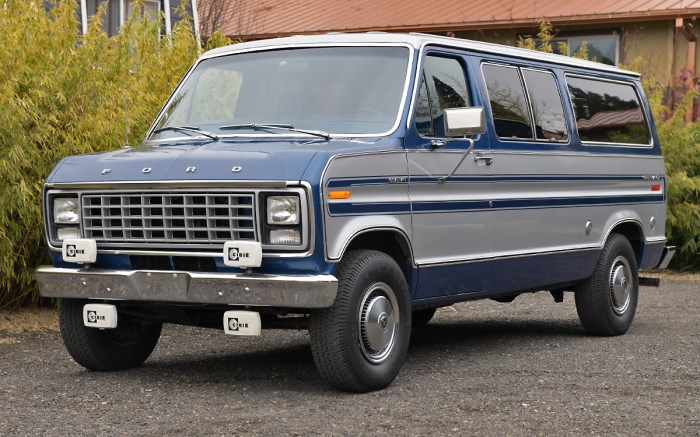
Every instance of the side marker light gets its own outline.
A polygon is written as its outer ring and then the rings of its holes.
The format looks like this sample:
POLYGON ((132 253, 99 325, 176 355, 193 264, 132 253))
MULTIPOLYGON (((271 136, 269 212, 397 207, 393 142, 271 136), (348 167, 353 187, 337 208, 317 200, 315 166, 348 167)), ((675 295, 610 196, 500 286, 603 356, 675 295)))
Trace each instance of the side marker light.
POLYGON ((350 191, 329 191, 328 194, 328 198, 332 200, 342 199, 346 199, 350 198, 350 191))

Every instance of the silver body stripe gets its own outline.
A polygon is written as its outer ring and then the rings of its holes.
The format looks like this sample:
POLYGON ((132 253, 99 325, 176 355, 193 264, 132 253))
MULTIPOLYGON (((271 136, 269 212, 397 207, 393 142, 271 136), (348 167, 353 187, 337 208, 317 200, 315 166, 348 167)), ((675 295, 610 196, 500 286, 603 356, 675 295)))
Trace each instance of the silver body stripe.
MULTIPOLYGON (((462 150, 439 150, 350 155, 334 158, 326 169, 323 180, 326 256, 328 260, 339 260, 351 237, 372 228, 395 229, 408 236, 417 266, 601 248, 611 229, 620 222, 627 221, 639 224, 648 243, 663 243, 666 218, 664 181, 645 179, 645 175, 664 174, 662 157, 654 157, 595 154, 543 154, 516 152, 498 152, 490 166, 469 156, 452 179, 441 185, 436 178, 446 175, 460 158, 462 150), (328 190, 350 190, 351 198, 328 201, 328 190), (585 226, 589 219, 593 225, 591 234, 586 235, 585 226), (655 216, 657 225, 653 230, 648 224, 651 216, 655 216), (402 175, 408 175, 411 183, 399 183, 402 175), (653 185, 660 185, 660 191, 652 191, 653 185)), ((476 154, 485 152, 484 148, 475 150, 476 154)))

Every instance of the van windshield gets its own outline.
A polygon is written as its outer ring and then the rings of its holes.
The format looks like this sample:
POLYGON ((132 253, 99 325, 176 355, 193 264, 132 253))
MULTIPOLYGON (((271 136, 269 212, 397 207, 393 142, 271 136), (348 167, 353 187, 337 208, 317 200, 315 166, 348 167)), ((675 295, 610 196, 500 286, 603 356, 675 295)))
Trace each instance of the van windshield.
POLYGON ((311 48, 262 51, 229 55, 205 60, 200 62, 178 91, 172 96, 149 138, 155 140, 198 135, 192 128, 221 136, 258 134, 275 135, 303 134, 303 130, 321 131, 336 135, 370 135, 390 132, 397 123, 407 78, 409 51, 406 47, 319 47, 311 48), (260 125, 293 127, 295 131, 280 129, 261 129, 260 125), (189 131, 177 127, 188 126, 189 131))

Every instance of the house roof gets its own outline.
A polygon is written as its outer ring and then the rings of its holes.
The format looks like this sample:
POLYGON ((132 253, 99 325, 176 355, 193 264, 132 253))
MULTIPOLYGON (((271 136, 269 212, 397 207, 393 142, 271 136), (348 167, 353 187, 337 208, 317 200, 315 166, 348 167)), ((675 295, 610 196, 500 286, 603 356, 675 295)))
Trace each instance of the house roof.
POLYGON ((411 34, 370 32, 368 33, 339 33, 320 35, 307 35, 277 38, 272 40, 258 40, 226 46, 211 50, 202 55, 203 59, 236 53, 283 48, 296 48, 326 46, 383 45, 404 45, 415 50, 419 50, 425 45, 431 45, 460 48, 483 53, 496 53, 524 59, 532 59, 557 64, 634 76, 639 76, 638 73, 625 70, 612 66, 595 62, 554 54, 502 45, 427 34, 411 34))
POLYGON ((230 36, 245 39, 256 39, 306 33, 323 33, 335 31, 352 32, 374 30, 432 32, 511 27, 530 27, 545 18, 555 25, 623 22, 700 16, 700 0, 599 0, 588 2, 564 0, 495 0, 488 2, 481 0, 446 0, 428 3, 424 0, 284 0, 199 0, 198 5, 201 25, 205 35, 211 33, 211 28, 220 29, 230 36))

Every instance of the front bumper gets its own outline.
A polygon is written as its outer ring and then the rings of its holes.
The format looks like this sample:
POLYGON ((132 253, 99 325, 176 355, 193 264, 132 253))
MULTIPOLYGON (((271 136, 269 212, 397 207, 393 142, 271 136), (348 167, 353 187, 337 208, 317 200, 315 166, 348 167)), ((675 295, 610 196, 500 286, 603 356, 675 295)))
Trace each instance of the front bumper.
POLYGON ((74 269, 43 266, 36 270, 35 275, 42 296, 47 297, 117 300, 127 300, 255 306, 268 307, 297 308, 321 308, 333 306, 337 291, 337 279, 331 275, 283 275, 228 273, 201 273, 178 271, 120 270, 74 269))

